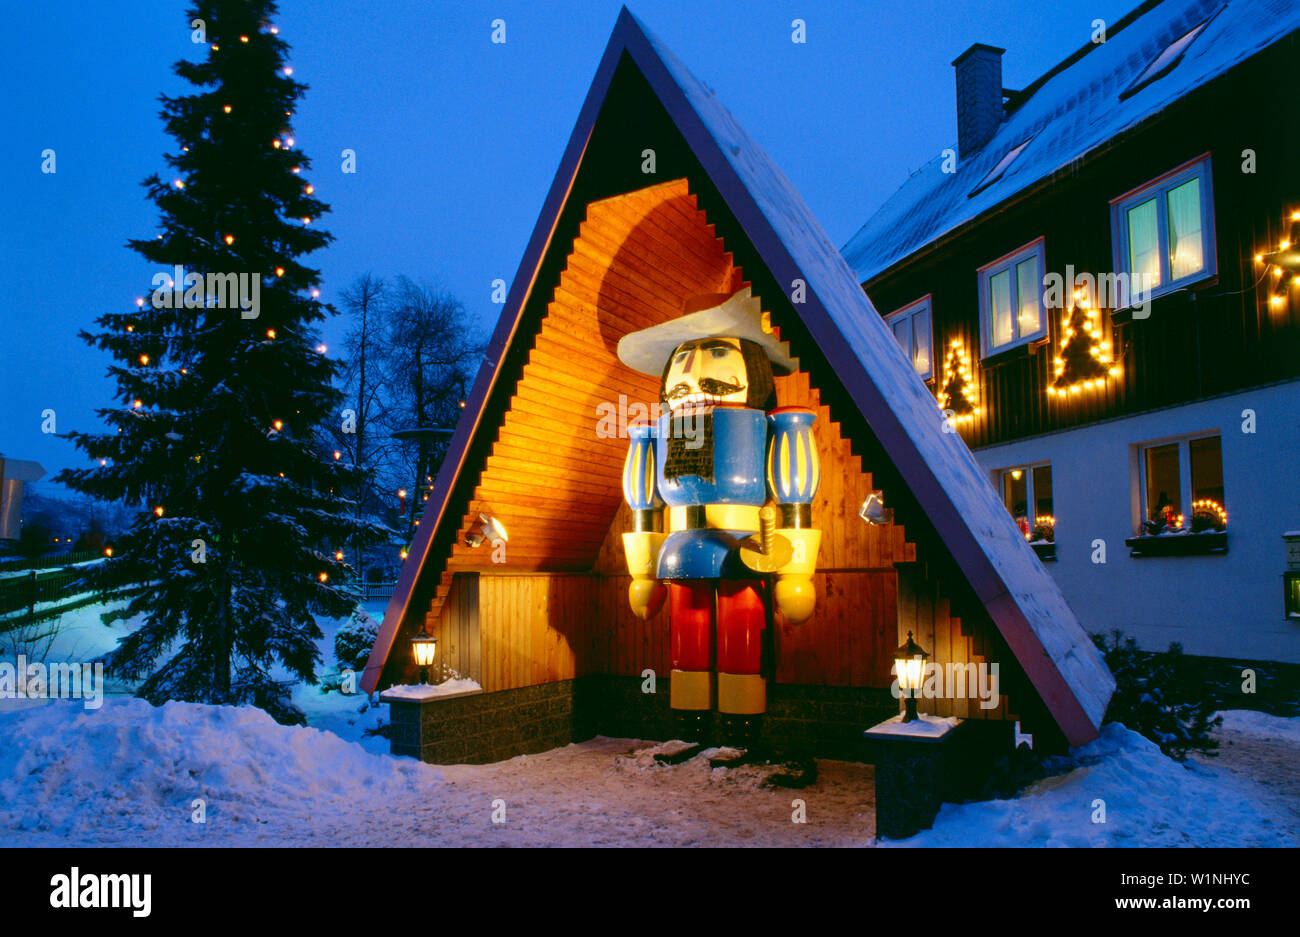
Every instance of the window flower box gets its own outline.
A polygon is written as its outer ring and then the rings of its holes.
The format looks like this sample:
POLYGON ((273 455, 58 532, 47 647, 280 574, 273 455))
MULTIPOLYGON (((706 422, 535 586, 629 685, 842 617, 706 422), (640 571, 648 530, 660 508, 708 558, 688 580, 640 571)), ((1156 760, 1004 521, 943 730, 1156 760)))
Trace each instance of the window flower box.
POLYGON ((1126 539, 1125 543, 1133 557, 1142 557, 1202 555, 1226 553, 1228 549, 1227 531, 1210 530, 1201 532, 1184 531, 1140 536, 1126 539))

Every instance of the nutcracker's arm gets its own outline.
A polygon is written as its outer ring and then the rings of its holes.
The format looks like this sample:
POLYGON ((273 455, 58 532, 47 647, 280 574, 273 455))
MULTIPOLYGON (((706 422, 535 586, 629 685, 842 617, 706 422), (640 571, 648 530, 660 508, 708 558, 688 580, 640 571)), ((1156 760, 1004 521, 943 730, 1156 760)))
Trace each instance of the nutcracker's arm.
POLYGON ((630 443, 622 477, 624 498, 632 511, 633 530, 622 534, 628 570, 632 578, 628 591, 630 607, 639 618, 646 619, 656 614, 664 602, 667 590, 656 578, 658 553, 664 538, 662 530, 662 503, 657 488, 655 427, 648 423, 635 423, 628 426, 630 443))
POLYGON ((812 430, 816 412, 802 407, 780 407, 770 412, 767 453, 765 463, 769 498, 777 504, 777 533, 790 542, 792 559, 775 572, 774 597, 778 608, 791 623, 800 623, 812 616, 816 603, 816 591, 812 580, 822 531, 813 527, 812 505, 820 480, 820 463, 812 430))

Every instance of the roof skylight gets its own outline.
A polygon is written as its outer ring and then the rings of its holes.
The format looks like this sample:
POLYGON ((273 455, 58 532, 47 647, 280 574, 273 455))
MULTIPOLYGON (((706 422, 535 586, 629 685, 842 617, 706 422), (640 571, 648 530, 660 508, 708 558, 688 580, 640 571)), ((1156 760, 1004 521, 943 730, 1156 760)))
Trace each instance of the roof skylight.
POLYGON ((1223 8, 1221 5, 1214 13, 1179 37, 1175 39, 1156 56, 1128 87, 1119 94, 1121 101, 1134 94, 1151 83, 1167 75, 1180 61, 1186 50, 1223 8))
POLYGON ((1034 138, 1030 137, 1008 151, 984 177, 977 186, 968 193, 968 197, 973 197, 1000 179, 1009 167, 1034 138))

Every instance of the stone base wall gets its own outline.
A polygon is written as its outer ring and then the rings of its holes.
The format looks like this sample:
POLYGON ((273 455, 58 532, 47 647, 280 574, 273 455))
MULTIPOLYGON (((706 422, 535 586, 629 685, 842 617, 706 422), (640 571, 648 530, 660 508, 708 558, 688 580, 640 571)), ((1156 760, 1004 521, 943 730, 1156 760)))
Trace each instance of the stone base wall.
MULTIPOLYGON (((681 736, 669 705, 668 680, 659 679, 654 693, 643 693, 641 677, 590 675, 578 679, 511 690, 424 701, 391 700, 391 752, 441 764, 463 763, 478 764, 539 752, 599 735, 661 741, 681 736)), ((768 712, 761 720, 761 741, 784 753, 871 762, 870 748, 862 738, 863 730, 898 713, 898 704, 887 690, 799 685, 768 685, 768 712)), ((716 735, 702 741, 716 745, 716 735)))
POLYGON ((391 752, 438 764, 481 764, 544 751, 593 735, 575 730, 574 705, 574 684, 572 680, 492 693, 482 693, 427 701, 389 700, 391 719, 391 752))

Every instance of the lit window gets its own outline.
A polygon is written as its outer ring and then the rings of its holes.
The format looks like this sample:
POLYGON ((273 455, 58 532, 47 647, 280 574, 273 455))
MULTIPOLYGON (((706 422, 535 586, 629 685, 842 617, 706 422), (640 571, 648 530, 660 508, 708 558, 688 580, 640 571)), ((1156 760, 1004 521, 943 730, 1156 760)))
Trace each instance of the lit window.
POLYGON ((1044 242, 1042 238, 980 269, 978 275, 980 302, 982 354, 987 356, 1018 345, 1042 338, 1046 335, 1046 317, 1042 302, 1042 288, 1044 269, 1044 242))
POLYGON ((1141 446, 1139 464, 1142 515, 1138 533, 1152 536, 1181 533, 1223 532, 1226 528, 1228 517, 1225 506, 1221 446, 1219 435, 1206 435, 1141 446))
POLYGON ((932 321, 930 299, 928 295, 886 316, 886 321, 900 345, 911 360, 916 371, 926 382, 934 378, 934 369, 932 339, 932 321))
POLYGON ((1112 225, 1116 270, 1125 275, 1121 280, 1120 305, 1127 306, 1147 295, 1153 296, 1176 289, 1215 272, 1211 178, 1210 159, 1206 156, 1173 171, 1112 202, 1112 225))
POLYGON ((1159 53, 1134 80, 1119 95, 1121 101, 1136 93, 1149 84, 1167 75, 1180 61, 1188 48, 1224 7, 1220 6, 1213 14, 1174 40, 1159 53))
POLYGON ((1031 141, 1032 137, 1018 144, 1005 154, 983 178, 977 186, 968 193, 968 197, 972 197, 978 194, 1000 179, 1005 173, 1008 168, 1028 145, 1031 141))
POLYGON ((1054 543, 1055 527, 1051 465, 1045 464, 1018 466, 1000 470, 998 474, 1000 492, 1005 505, 1028 542, 1035 544, 1054 543))

